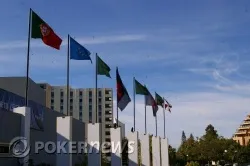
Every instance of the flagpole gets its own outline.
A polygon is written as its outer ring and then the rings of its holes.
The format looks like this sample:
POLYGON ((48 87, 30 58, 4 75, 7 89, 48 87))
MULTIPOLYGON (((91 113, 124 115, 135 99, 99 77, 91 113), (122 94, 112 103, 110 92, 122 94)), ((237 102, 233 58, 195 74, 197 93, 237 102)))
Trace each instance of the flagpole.
POLYGON ((133 87, 134 95, 133 93, 134 97, 134 130, 132 131, 135 131, 135 92, 136 94, 135 89, 135 77, 133 77, 133 87))
POLYGON ((32 10, 30 7, 29 17, 29 21, 28 36, 28 40, 27 55, 27 59, 26 74, 26 82, 25 97, 25 105, 27 108, 28 104, 28 95, 29 79, 29 67, 30 51, 30 44, 31 28, 31 22, 32 14, 32 10))
POLYGON ((95 93, 96 101, 96 109, 95 107, 96 113, 96 123, 98 123, 98 109, 97 111, 98 105, 98 99, 97 94, 98 96, 97 82, 97 78, 98 70, 97 72, 98 69, 97 64, 98 66, 97 61, 98 63, 97 58, 98 56, 96 52, 96 66, 95 81, 95 89, 96 95, 95 93))
POLYGON ((69 48, 70 42, 69 44, 70 39, 69 41, 70 37, 68 34, 68 41, 67 56, 67 116, 69 116, 69 92, 70 94, 69 85, 69 61, 70 57, 69 52, 69 48))
POLYGON ((164 124, 164 140, 166 138, 166 134, 165 129, 166 125, 165 127, 165 101, 163 97, 163 110, 164 124))
POLYGON ((147 117, 146 108, 146 96, 144 96, 145 100, 145 136, 147 133, 147 122, 146 115, 147 117))
MULTIPOLYGON (((117 92, 117 110, 116 111, 117 111, 117 122, 116 122, 117 123, 117 127, 120 127, 118 126, 118 122, 119 120, 118 119, 119 118, 119 115, 118 114, 119 114, 119 110, 118 110, 118 87, 116 91, 117 92)), ((118 67, 116 67, 116 72, 118 72, 118 67)), ((117 77, 117 73, 116 73, 116 77, 117 77)), ((117 79, 117 78, 116 78, 117 79)), ((116 86, 117 86, 117 85, 116 86)))
POLYGON ((156 130, 156 138, 157 136, 157 113, 155 117, 156 130))

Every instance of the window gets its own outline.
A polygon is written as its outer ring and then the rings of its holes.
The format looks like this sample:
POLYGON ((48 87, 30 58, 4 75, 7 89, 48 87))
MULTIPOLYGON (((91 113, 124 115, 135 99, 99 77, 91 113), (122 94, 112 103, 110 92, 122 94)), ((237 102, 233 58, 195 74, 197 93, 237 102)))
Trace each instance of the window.
POLYGON ((89 111, 92 111, 92 105, 89 105, 89 111))
POLYGON ((98 105, 98 110, 101 111, 102 111, 102 105, 98 105))
POLYGON ((111 104, 105 104, 105 108, 111 108, 111 104))
POLYGON ((98 94, 99 97, 103 96, 102 95, 102 91, 99 91, 98 94))
POLYGON ((65 101, 62 99, 59 101, 62 103, 65 101))
POLYGON ((73 110, 73 106, 70 106, 70 110, 73 110))
POLYGON ((105 121, 111 121, 113 119, 109 118, 105 118, 105 121))
POLYGON ((82 117, 82 112, 79 112, 79 116, 82 117))
POLYGON ((54 98, 54 92, 51 92, 51 97, 54 98))
POLYGON ((92 97, 92 91, 89 91, 89 97, 92 97))
POLYGON ((70 112, 70 116, 73 116, 73 112, 71 110, 70 112))
POLYGON ((102 121, 102 118, 99 118, 99 123, 103 122, 102 121))
POLYGON ((60 92, 61 97, 65 96, 64 95, 64 93, 62 92, 60 92))
POLYGON ((92 123, 92 119, 89 119, 89 123, 92 123))
POLYGON ((82 99, 79 99, 80 104, 82 101, 82 99))
POLYGON ((79 106, 79 110, 83 111, 82 110, 82 106, 79 106))
POLYGON ((83 94, 81 90, 79 93, 80 98, 81 97, 82 97, 83 94))
POLYGON ((105 97, 105 101, 111 101, 111 97, 105 97))
POLYGON ((92 103, 92 98, 89 98, 89 103, 92 103))
POLYGON ((73 99, 70 99, 70 102, 73 103, 73 99))
POLYGON ((102 98, 99 98, 98 101, 98 103, 101 103, 102 102, 102 98))
POLYGON ((71 90, 70 95, 70 97, 73 97, 73 92, 71 90))
POLYGON ((54 99, 51 99, 51 103, 54 103, 54 99))
POLYGON ((60 113, 63 113, 63 110, 61 108, 60 113))
POLYGON ((112 140, 110 138, 106 138, 105 140, 106 142, 110 142, 112 140))
POLYGON ((106 123, 105 128, 111 128, 111 125, 107 124, 106 123))
POLYGON ((105 90, 105 94, 110 94, 110 90, 105 90))
POLYGON ((60 106, 60 109, 63 110, 63 106, 60 106))
POLYGON ((80 115, 79 120, 82 120, 82 116, 81 117, 80 115))
POLYGON ((105 114, 111 114, 111 111, 105 111, 105 114))
POLYGON ((102 116, 102 112, 98 112, 98 116, 101 117, 102 116))
POLYGON ((106 131, 105 133, 106 135, 110 135, 110 131, 106 131))

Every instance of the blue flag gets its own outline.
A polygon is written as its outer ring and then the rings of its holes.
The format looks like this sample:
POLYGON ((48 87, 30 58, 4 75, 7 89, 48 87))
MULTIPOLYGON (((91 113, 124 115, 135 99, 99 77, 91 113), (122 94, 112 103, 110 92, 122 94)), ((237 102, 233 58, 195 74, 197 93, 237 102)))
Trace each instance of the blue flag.
POLYGON ((70 36, 70 59, 79 60, 90 60, 92 64, 92 61, 90 57, 90 55, 91 53, 84 47, 72 38, 70 36))

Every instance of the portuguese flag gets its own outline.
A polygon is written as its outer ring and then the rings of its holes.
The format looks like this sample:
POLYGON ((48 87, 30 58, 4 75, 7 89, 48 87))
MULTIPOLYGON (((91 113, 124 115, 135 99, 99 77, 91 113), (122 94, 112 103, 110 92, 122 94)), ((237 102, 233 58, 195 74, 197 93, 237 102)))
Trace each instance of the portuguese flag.
POLYGON ((60 48, 61 42, 62 44, 62 39, 56 35, 52 28, 44 21, 33 11, 31 11, 31 16, 32 20, 31 25, 31 38, 38 39, 38 38, 42 39, 45 44, 49 46, 59 50, 60 48))
POLYGON ((117 92, 117 105, 120 110, 123 111, 128 104, 130 101, 131 103, 131 100, 127 91, 123 83, 119 74, 118 68, 116 68, 116 76, 117 92))

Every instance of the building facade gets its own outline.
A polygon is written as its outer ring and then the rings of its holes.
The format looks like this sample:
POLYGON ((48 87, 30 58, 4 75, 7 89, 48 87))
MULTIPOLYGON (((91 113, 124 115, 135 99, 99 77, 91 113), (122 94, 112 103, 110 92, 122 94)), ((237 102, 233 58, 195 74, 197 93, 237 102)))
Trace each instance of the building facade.
POLYGON ((237 130, 233 137, 233 141, 234 140, 240 144, 240 145, 245 146, 249 144, 250 142, 250 114, 248 115, 247 116, 243 122, 237 130))
POLYGON ((102 124, 102 142, 110 142, 110 128, 113 124, 113 93, 111 88, 98 88, 97 97, 97 103, 96 100, 96 88, 89 88, 85 89, 81 88, 77 89, 70 88, 69 101, 69 108, 67 113, 67 86, 52 86, 47 83, 39 83, 40 87, 46 91, 46 106, 51 109, 64 114, 67 115, 73 116, 73 118, 80 120, 86 123, 95 123, 97 116, 97 121, 102 124), (95 112, 97 108, 97 113, 95 112))

